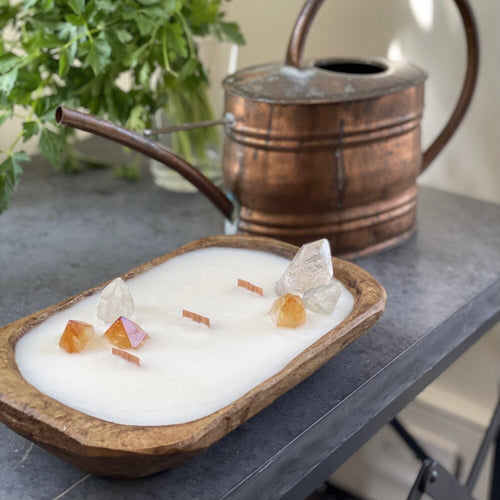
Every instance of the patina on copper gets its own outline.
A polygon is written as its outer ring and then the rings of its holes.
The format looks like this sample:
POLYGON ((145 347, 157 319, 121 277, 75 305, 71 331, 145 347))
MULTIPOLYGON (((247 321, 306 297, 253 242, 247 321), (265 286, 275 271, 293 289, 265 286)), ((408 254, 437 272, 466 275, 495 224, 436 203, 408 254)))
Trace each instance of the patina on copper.
POLYGON ((239 231, 248 234, 275 237, 299 244, 325 237, 331 241, 334 252, 344 254, 364 249, 373 250, 377 244, 393 244, 397 238, 408 235, 415 223, 416 190, 415 181, 421 167, 420 124, 423 108, 423 85, 426 74, 417 68, 378 59, 362 59, 363 68, 384 76, 370 81, 365 75, 339 73, 332 78, 332 72, 312 65, 362 64, 337 59, 312 62, 300 70, 284 65, 270 65, 245 69, 225 80, 226 110, 236 117, 225 143, 223 169, 225 183, 241 204, 239 231))
MULTIPOLYGON (((465 26, 467 45, 467 69, 460 97, 449 121, 429 149, 422 155, 420 125, 423 109, 425 72, 413 65, 376 58, 334 58, 300 62, 307 31, 323 0, 308 0, 301 11, 290 40, 285 64, 268 64, 244 69, 224 79, 226 117, 232 117, 227 124, 222 168, 225 184, 240 206, 237 229, 239 233, 272 237, 298 244, 325 237, 329 239, 335 254, 350 258, 383 250, 402 242, 412 235, 416 227, 417 176, 439 153, 459 125, 471 100, 477 78, 479 55, 477 28, 468 0, 455 0, 465 26)), ((229 220, 234 216, 233 204, 222 191, 186 162, 160 145, 115 125, 66 108, 58 108, 57 122, 106 137, 154 158, 177 171, 206 194, 229 220)))

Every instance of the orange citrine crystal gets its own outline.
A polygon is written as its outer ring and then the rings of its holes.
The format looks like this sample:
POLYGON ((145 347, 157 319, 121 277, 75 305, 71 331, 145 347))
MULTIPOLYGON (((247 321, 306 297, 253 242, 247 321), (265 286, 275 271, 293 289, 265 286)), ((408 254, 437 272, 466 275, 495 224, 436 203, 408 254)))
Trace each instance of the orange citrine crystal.
POLYGON ((271 308, 270 315, 278 327, 289 327, 294 328, 303 324, 306 319, 306 313, 300 296, 291 294, 287 294, 276 299, 271 308))
POLYGON ((145 342, 148 337, 147 333, 135 323, 123 316, 121 316, 112 324, 104 334, 104 335, 110 342, 118 347, 126 349, 129 348, 138 348, 145 342))
POLYGON ((59 341, 59 346, 69 353, 74 353, 81 352, 92 338, 95 333, 94 327, 90 324, 74 320, 69 320, 59 341))

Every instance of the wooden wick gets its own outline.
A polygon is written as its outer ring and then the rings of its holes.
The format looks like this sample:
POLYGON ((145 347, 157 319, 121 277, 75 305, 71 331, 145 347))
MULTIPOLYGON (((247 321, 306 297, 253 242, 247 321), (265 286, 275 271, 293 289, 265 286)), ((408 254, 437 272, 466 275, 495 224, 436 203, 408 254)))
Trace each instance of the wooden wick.
POLYGON ((242 287, 247 289, 248 290, 261 296, 263 296, 263 289, 245 280, 238 278, 238 287, 242 287))
POLYGON ((113 347, 112 348, 112 354, 120 357, 124 359, 129 362, 133 363, 139 366, 140 366, 140 358, 134 355, 120 349, 113 347))
POLYGON ((196 322, 205 324, 206 326, 210 327, 210 320, 209 318, 193 312, 186 310, 183 309, 182 313, 183 317, 186 317, 191 319, 196 322))

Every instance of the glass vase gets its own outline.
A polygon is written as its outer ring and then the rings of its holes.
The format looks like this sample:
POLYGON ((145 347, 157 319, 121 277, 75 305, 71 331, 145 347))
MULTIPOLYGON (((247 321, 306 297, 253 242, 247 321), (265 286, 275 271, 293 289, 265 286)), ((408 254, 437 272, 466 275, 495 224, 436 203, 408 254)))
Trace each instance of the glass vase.
MULTIPOLYGON (((221 81, 236 70, 238 45, 219 41, 214 38, 205 38, 198 41, 198 50, 199 56, 208 75, 209 84, 200 86, 196 91, 171 93, 168 97, 166 106, 155 113, 155 128, 160 128, 221 118, 223 114, 224 104, 224 94, 221 81)), ((217 184, 221 184, 221 161, 224 132, 224 126, 215 126, 211 127, 159 135, 156 140, 194 166, 210 179, 217 184)), ((176 172, 155 160, 150 160, 150 168, 155 184, 170 191, 185 192, 195 192, 196 188, 176 172)))

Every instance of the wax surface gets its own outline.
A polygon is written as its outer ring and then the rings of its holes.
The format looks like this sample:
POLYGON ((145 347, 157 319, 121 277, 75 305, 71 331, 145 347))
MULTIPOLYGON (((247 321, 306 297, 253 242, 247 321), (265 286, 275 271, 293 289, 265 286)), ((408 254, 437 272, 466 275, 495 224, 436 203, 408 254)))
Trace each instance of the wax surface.
POLYGON ((140 357, 141 367, 137 366, 111 354, 111 345, 101 336, 109 325, 99 320, 96 315, 99 293, 85 299, 68 309, 57 313, 22 337, 16 345, 16 361, 23 377, 42 392, 71 407, 104 420, 122 424, 147 425, 162 425, 184 423, 208 415, 232 402, 286 366, 293 358, 344 319, 353 308, 353 295, 344 287, 334 314, 327 316, 307 311, 306 324, 294 329, 276 327, 268 313, 275 298, 274 286, 289 263, 287 259, 264 252, 226 248, 207 248, 183 254, 127 281, 135 302, 135 312, 131 318, 151 336, 142 347, 129 351, 140 357), (88 322, 95 326, 96 336, 82 353, 69 354, 57 345, 68 319, 88 322), (181 317, 183 308, 211 318, 211 328, 181 317), (235 285, 239 277, 265 289, 263 298, 235 285))

